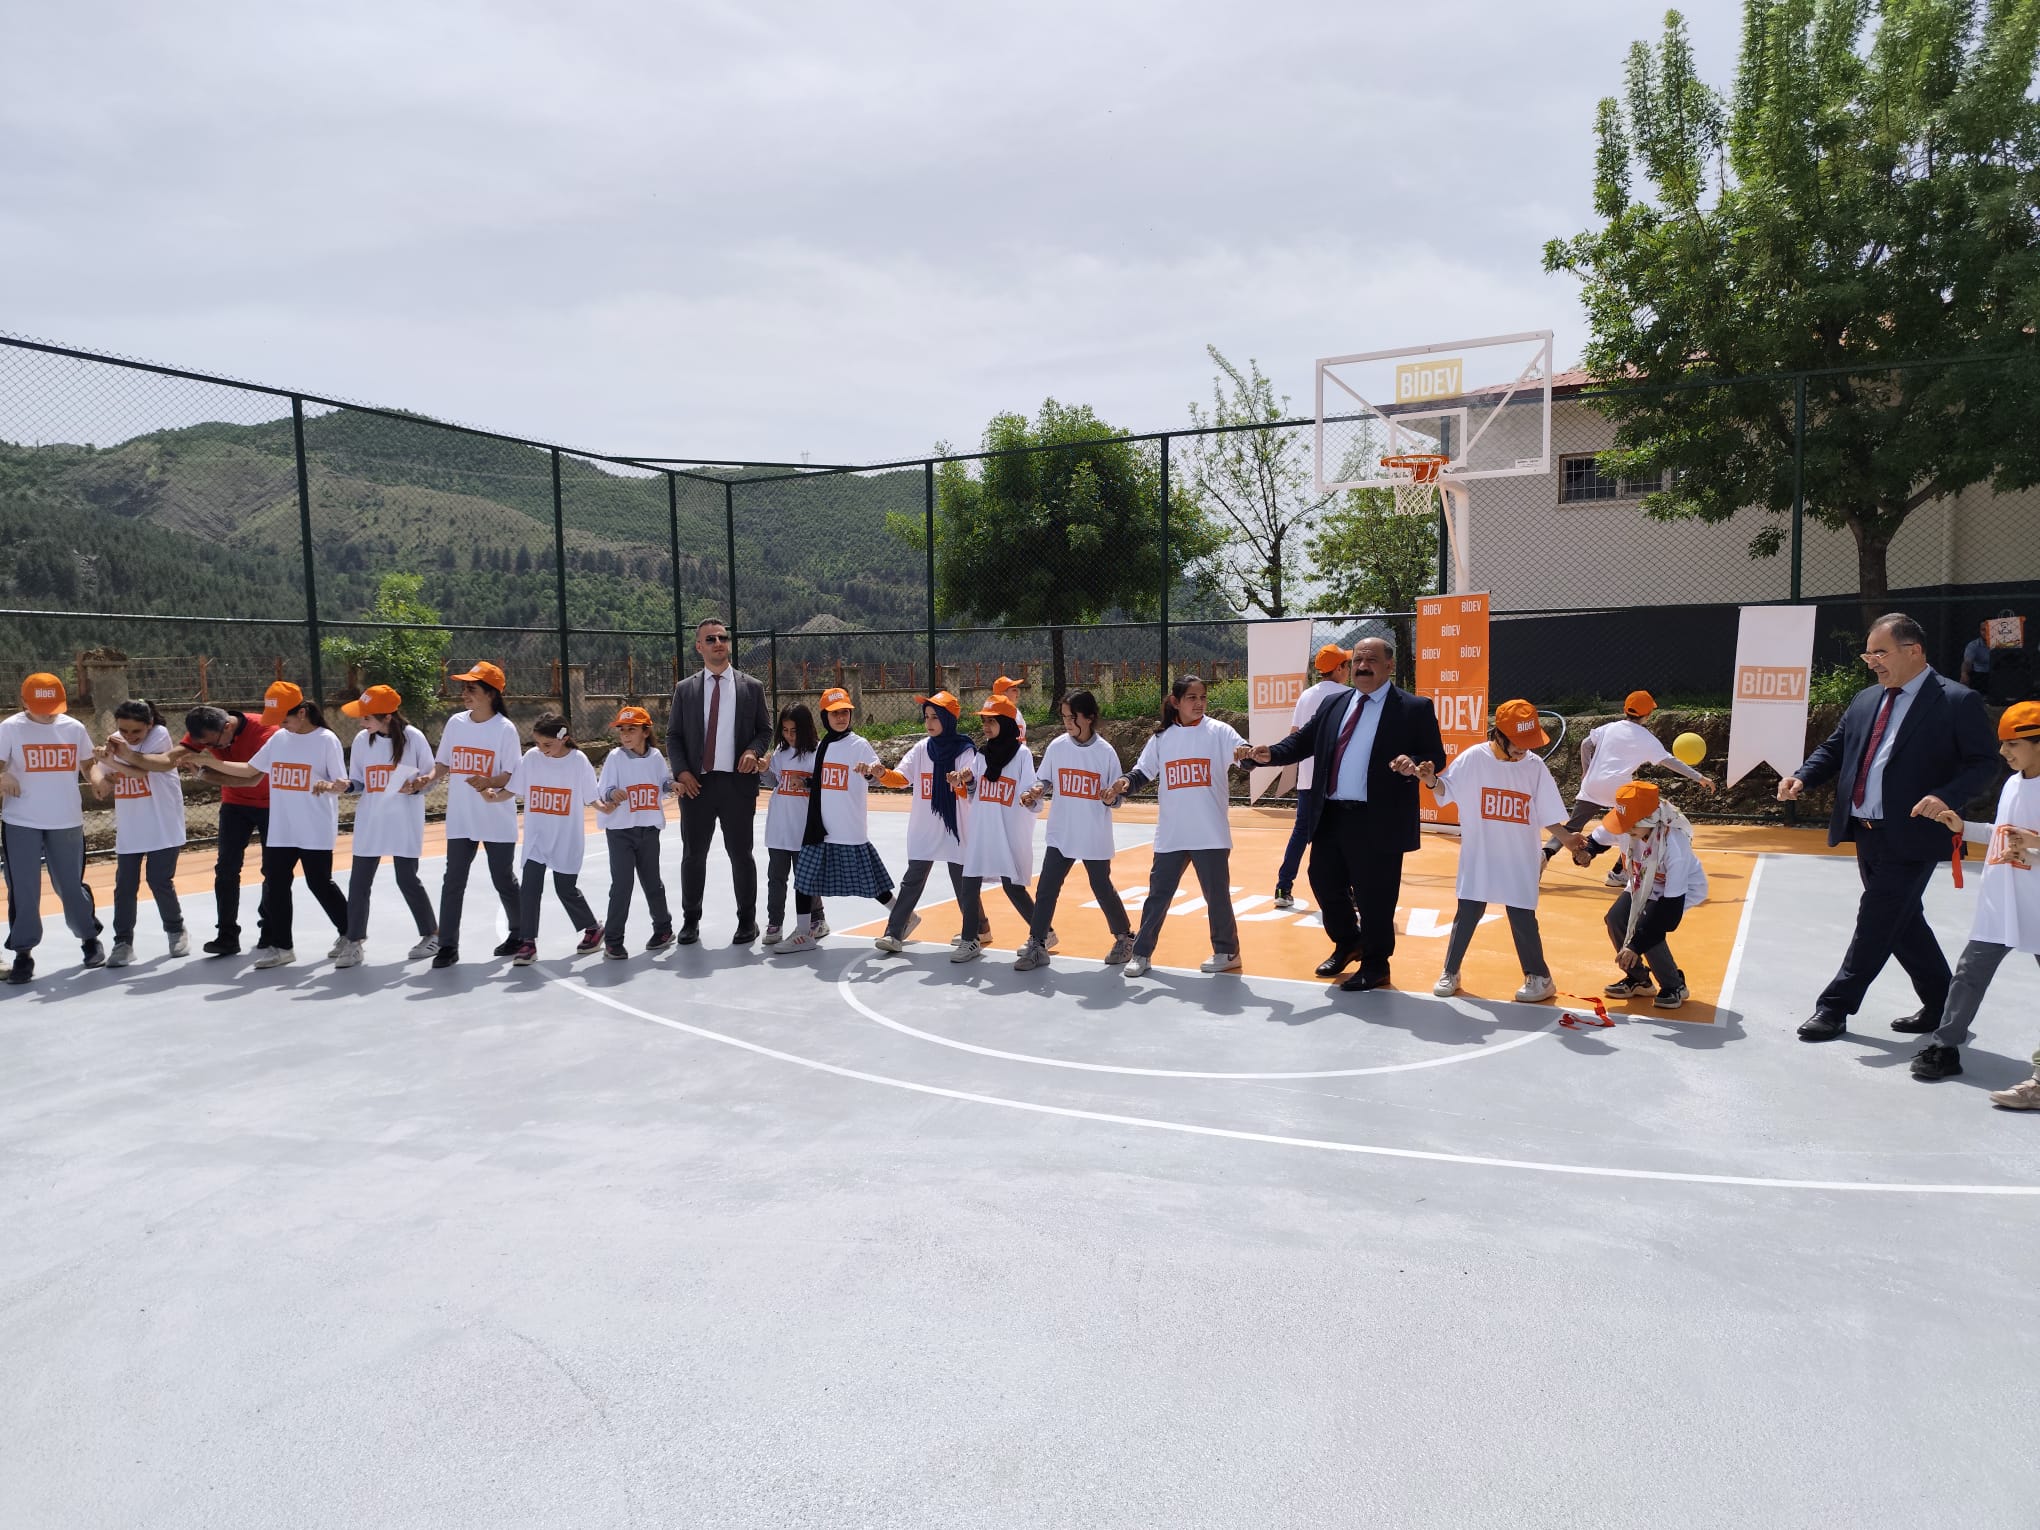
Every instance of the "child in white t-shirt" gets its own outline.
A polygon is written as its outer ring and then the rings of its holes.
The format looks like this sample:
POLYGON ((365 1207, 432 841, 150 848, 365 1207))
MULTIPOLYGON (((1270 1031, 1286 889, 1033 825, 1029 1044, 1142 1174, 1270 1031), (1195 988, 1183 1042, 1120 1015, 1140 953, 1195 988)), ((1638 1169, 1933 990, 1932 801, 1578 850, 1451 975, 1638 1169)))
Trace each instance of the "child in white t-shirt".
POLYGON ((0 723, 0 838, 3 842, 9 902, 8 948, 14 955, 7 981, 19 985, 33 979, 33 952, 42 937, 41 895, 44 864, 62 903, 66 924, 80 941, 86 968, 103 967, 106 957, 92 896, 84 881, 84 835, 80 777, 89 769, 94 750, 89 730, 67 714, 67 694, 61 679, 51 673, 36 673, 23 680, 20 693, 23 710, 0 723))
MULTIPOLYGON (((2040 702, 2025 701, 2008 707, 1998 721, 1999 752, 2014 772, 2002 787, 1993 825, 1965 824, 1956 808, 1945 807, 1936 817, 1946 828, 1987 845, 1971 933, 1956 967, 1939 1028, 1928 1045, 1911 1060, 1912 1075, 1927 1082, 1961 1074, 1959 1047, 1965 1043, 1982 998, 2003 959, 2014 949, 2040 957, 2040 702)), ((2034 1076, 1988 1096, 1995 1105, 2009 1109, 2040 1110, 2040 1051, 2033 1053, 2034 1076)))
MULTIPOLYGON (((1612 808, 1618 788, 1644 766, 1663 765, 1700 785, 1709 796, 1717 789, 1712 779, 1677 758, 1645 724, 1657 705, 1649 691, 1635 690, 1624 699, 1624 718, 1595 727, 1580 741, 1581 785, 1565 829, 1576 832, 1612 808)), ((1606 880, 1610 887, 1626 887, 1628 879, 1620 855, 1606 880)), ((1543 853, 1547 862, 1563 845, 1556 835, 1545 846, 1543 853)), ((1587 852, 1590 861, 1598 851, 1591 845, 1587 852)))
MULTIPOLYGON (((768 858, 767 895, 768 926, 762 938, 763 945, 776 945, 784 936, 787 892, 804 835, 811 792, 817 736, 814 715, 808 705, 796 703, 781 707, 777 721, 778 741, 760 778, 770 795, 765 835, 768 858)), ((820 899, 795 892, 795 912, 806 917, 817 940, 828 933, 820 899)))
POLYGON ((522 901, 514 866, 519 827, 515 802, 502 791, 524 747, 515 726, 503 713, 504 671, 492 662, 482 661, 452 678, 461 682, 461 697, 467 709, 448 718, 441 734, 428 787, 451 776, 446 800, 445 857, 438 920, 439 948, 432 961, 436 970, 458 963, 466 884, 477 852, 485 852, 491 881, 498 895, 508 927, 507 938, 494 948, 494 956, 513 956, 525 941, 519 927, 522 901))
POLYGON ((1016 971, 1046 966, 1052 941, 1052 924, 1061 889, 1073 865, 1081 861, 1114 940, 1104 959, 1107 964, 1126 963, 1133 951, 1132 927, 1111 875, 1114 841, 1111 809, 1105 799, 1109 788, 1119 779, 1123 767, 1115 747, 1097 735, 1098 705, 1090 691, 1078 691, 1066 697, 1060 709, 1065 732, 1046 745, 1034 783, 1022 799, 1027 808, 1037 808, 1045 795, 1051 796, 1043 864, 1035 892, 1035 909, 1028 940, 1014 963, 1016 971))
MULTIPOLYGON (((1017 706, 1008 694, 994 694, 980 710, 987 732, 973 754, 951 773, 952 788, 970 793, 973 803, 971 828, 965 846, 959 897, 963 932, 952 953, 952 962, 968 962, 982 953, 987 923, 980 890, 986 877, 997 877, 1008 899, 1031 930, 1036 907, 1027 887, 1032 879, 1032 838, 1040 799, 1024 800, 1035 783, 1034 760, 1019 736, 1017 706)), ((1046 933, 1046 945, 1052 949, 1056 939, 1052 930, 1046 933)))
MULTIPOLYGON (((824 691, 819 705, 828 729, 817 742, 807 814, 795 867, 795 889, 810 897, 868 896, 885 906, 893 901, 893 880, 868 840, 867 799, 871 779, 882 771, 878 755, 868 741, 851 731, 854 711, 848 691, 839 687, 824 691)), ((814 950, 820 941, 811 914, 797 917, 797 927, 774 948, 775 954, 800 954, 814 950)))
POLYGON ((673 790, 674 778, 663 753, 651 745, 652 718, 644 708, 627 706, 620 709, 612 724, 620 744, 606 755, 598 780, 597 812, 604 815, 610 874, 610 894, 604 926, 605 958, 623 960, 627 955, 624 937, 634 881, 643 886, 653 929, 645 950, 656 954, 675 943, 671 918, 660 866, 665 797, 673 790))
POLYGON ((1568 848, 1581 851, 1587 842, 1563 823, 1565 803, 1544 761, 1530 751, 1550 744, 1535 707, 1525 700, 1510 700, 1498 708, 1485 746, 1463 750, 1441 775, 1428 760, 1415 762, 1401 772, 1418 776, 1440 801, 1458 802, 1461 840, 1457 881, 1458 906, 1442 973, 1432 992, 1446 998, 1460 990, 1460 964, 1489 903, 1503 903, 1525 980, 1514 996, 1517 1002, 1543 1002, 1556 992, 1544 955, 1535 910, 1541 869, 1540 834, 1548 830, 1568 848))
POLYGON ((113 943, 107 966, 124 967, 132 963, 140 886, 146 878, 174 958, 188 954, 189 944, 175 881, 178 858, 186 840, 184 801, 176 764, 169 752, 175 747, 165 720, 151 702, 135 699, 121 702, 114 710, 114 729, 100 749, 90 772, 98 795, 114 803, 116 838, 113 943))
POLYGON ((1164 921, 1187 864, 1194 868, 1206 904, 1213 954, 1201 967, 1206 972, 1238 971, 1241 965, 1230 883, 1229 769, 1243 759, 1251 746, 1230 726, 1207 716, 1206 685, 1201 678, 1189 674, 1176 680, 1164 702, 1161 720, 1143 749, 1131 774, 1117 779, 1105 801, 1108 807, 1152 781, 1158 785, 1158 815, 1149 888, 1125 974, 1135 978, 1148 972, 1164 921))
POLYGON ((960 906, 964 903, 964 858, 970 830, 970 804, 968 795, 955 789, 956 773, 976 757, 976 745, 957 728, 962 702, 943 689, 930 696, 917 697, 926 736, 916 742, 895 768, 877 778, 881 786, 909 791, 907 865, 884 932, 875 940, 877 950, 898 955, 922 920, 916 909, 934 864, 943 863, 960 906))
POLYGON ((408 951, 408 960, 432 959, 440 949, 435 909, 419 875, 425 828, 424 788, 434 772, 433 751, 423 732, 409 723, 400 710, 404 698, 392 686, 371 684, 355 701, 344 703, 341 710, 362 725, 348 749, 350 790, 357 798, 351 844, 352 856, 348 893, 348 948, 335 959, 337 967, 353 967, 363 960, 376 873, 384 856, 391 860, 397 886, 412 917, 418 939, 408 951))
MULTIPOLYGON (((1604 919, 1622 972, 1602 990, 1607 996, 1626 999, 1653 997, 1654 1008, 1678 1009, 1688 996, 1685 981, 1667 944, 1667 936, 1679 926, 1684 912, 1706 900, 1707 881, 1692 844, 1692 826, 1676 806, 1663 800, 1655 783, 1631 780, 1616 788, 1614 806, 1588 837, 1598 846, 1620 845, 1626 868, 1626 885, 1604 919)), ((1578 864, 1587 864, 1591 851, 1579 851, 1573 856, 1578 864)))
POLYGON ((581 937, 573 954, 586 955, 603 945, 604 931, 577 885, 586 845, 585 810, 598 799, 599 783, 593 765, 572 740, 567 719, 557 711, 542 714, 532 725, 533 747, 520 758, 502 793, 524 799, 520 904, 517 928, 522 938, 512 964, 525 967, 534 963, 546 872, 551 870, 555 893, 581 937))
POLYGON ((327 728, 321 707, 289 682, 276 682, 265 693, 265 715, 280 715, 280 725, 246 764, 214 759, 206 767, 215 775, 250 781, 266 776, 271 794, 262 861, 262 920, 271 944, 253 952, 255 968, 276 968, 295 962, 293 878, 301 866, 306 886, 334 926, 337 938, 328 955, 336 960, 348 951, 346 900, 333 878, 333 861, 338 835, 338 799, 350 783, 340 739, 327 728))

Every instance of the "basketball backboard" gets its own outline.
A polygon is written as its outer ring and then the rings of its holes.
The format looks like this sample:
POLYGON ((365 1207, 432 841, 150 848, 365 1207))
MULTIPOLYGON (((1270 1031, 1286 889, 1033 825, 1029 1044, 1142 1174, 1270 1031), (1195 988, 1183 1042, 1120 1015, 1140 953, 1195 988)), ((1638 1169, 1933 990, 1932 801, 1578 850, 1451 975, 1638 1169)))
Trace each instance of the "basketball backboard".
POLYGON ((1549 473, 1551 460, 1552 331, 1540 331, 1324 358, 1315 363, 1317 492, 1392 485, 1401 475, 1382 465, 1381 458, 1410 453, 1439 453, 1449 459, 1439 475, 1445 483, 1549 473))

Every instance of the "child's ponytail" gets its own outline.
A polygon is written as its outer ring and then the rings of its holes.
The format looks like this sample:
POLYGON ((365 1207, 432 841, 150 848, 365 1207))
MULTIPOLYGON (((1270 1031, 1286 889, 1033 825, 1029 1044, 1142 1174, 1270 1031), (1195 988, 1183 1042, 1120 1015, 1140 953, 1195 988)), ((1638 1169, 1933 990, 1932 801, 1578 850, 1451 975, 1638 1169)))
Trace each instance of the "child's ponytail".
POLYGON ((1193 674, 1186 674, 1175 681, 1162 704, 1160 720, 1153 732, 1157 736, 1179 723, 1179 704, 1191 686, 1204 684, 1202 678, 1193 674))

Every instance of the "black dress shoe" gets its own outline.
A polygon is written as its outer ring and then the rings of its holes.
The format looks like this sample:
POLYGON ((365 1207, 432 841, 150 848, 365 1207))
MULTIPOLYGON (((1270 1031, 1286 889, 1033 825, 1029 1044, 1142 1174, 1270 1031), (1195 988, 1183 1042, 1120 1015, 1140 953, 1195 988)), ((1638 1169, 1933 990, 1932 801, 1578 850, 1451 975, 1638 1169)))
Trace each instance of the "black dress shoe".
POLYGON ((1315 968, 1316 976, 1327 978, 1337 977, 1346 967, 1360 959, 1360 951, 1358 947, 1340 947, 1315 968))
POLYGON ((1818 1012, 1797 1029, 1798 1038, 1804 1041, 1815 1042, 1836 1039, 1846 1032, 1846 1017, 1838 1015, 1818 1012))
POLYGON ((1390 972, 1387 968, 1369 969, 1364 967, 1339 984, 1340 990, 1350 992, 1363 992, 1390 986, 1390 972))
POLYGON ((1890 1029, 1895 1032, 1906 1034, 1924 1034, 1932 1032, 1938 1028, 1940 1022, 1938 1017, 1929 1017, 1925 1011, 1921 1010, 1912 1015, 1890 1022, 1890 1029))
POLYGON ((34 960, 28 952, 19 952, 14 955, 7 977, 7 983, 15 985, 26 984, 32 980, 34 972, 34 960))
POLYGON ((1960 1075, 1963 1071, 1957 1047, 1941 1043, 1931 1043, 1914 1056, 1911 1062, 1911 1076, 1924 1081, 1936 1081, 1960 1075))
POLYGON ((756 943, 759 937, 759 928, 754 922, 742 925, 735 933, 733 937, 733 945, 738 946, 748 946, 756 943))
POLYGON ((201 949, 209 956, 221 957, 239 955, 242 948, 238 934, 233 935, 221 934, 213 940, 204 943, 201 949))
POLYGON ((98 938, 82 943, 82 964, 87 969, 96 969, 105 967, 107 959, 104 945, 98 938))
POLYGON ((497 957, 515 956, 524 943, 517 933, 512 932, 504 941, 494 948, 492 954, 497 957))
POLYGON ((683 945, 690 945, 698 943, 700 939, 700 934, 698 922, 690 920, 684 922, 677 937, 678 942, 683 945))
POLYGON ((459 963, 459 949, 454 946, 441 946, 432 959, 431 967, 436 970, 444 970, 459 963))

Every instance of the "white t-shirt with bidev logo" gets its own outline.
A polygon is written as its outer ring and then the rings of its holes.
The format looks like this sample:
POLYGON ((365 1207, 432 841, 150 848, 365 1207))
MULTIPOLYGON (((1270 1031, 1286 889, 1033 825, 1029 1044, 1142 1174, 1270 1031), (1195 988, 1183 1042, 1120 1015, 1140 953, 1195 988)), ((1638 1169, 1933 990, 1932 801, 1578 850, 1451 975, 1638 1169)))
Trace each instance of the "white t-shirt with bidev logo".
MULTIPOLYGON (((963 864, 970 831, 970 798, 956 795, 957 834, 952 836, 934 808, 933 791, 938 772, 932 760, 926 737, 909 749, 896 768, 906 779, 909 797, 908 860, 963 864)), ((973 762, 981 760, 973 748, 966 747, 957 757, 956 767, 969 772, 973 762)))
POLYGON ((270 814, 264 837, 266 846, 327 851, 335 849, 338 832, 339 804, 337 794, 314 794, 315 783, 349 779, 343 749, 337 736, 323 727, 301 735, 279 728, 252 757, 248 764, 268 775, 271 795, 270 814))
POLYGON ((1674 756, 1646 726, 1631 719, 1625 718, 1596 727, 1588 736, 1594 745, 1591 765, 1580 786, 1579 799, 1608 808, 1614 805, 1616 792, 1641 767, 1673 760, 1674 756))
POLYGON ((461 712, 448 719, 435 756, 437 763, 447 766, 450 774, 445 829, 447 838, 492 842, 515 843, 519 837, 516 804, 510 801, 490 802, 468 784, 470 777, 492 777, 510 771, 523 748, 515 725, 499 714, 477 723, 469 712, 461 712))
POLYGON ((1438 779, 1434 794, 1440 802, 1455 801, 1459 806, 1461 842, 1457 882, 1457 898, 1527 909, 1536 908, 1544 831, 1567 818, 1564 800, 1544 761, 1533 753, 1513 762, 1500 759, 1490 744, 1484 743, 1465 748, 1438 779))
POLYGON ((1033 834, 1036 817, 1045 809, 1025 807, 1019 799, 1035 784, 1036 774, 1031 754, 1023 745, 994 780, 987 778, 988 764, 982 752, 974 752, 964 765, 975 780, 973 816, 962 865, 965 876, 1006 879, 1025 887, 1033 876, 1033 834))
POLYGON ((620 745, 608 752, 598 777, 598 796, 606 799, 612 792, 623 791, 625 799, 611 812, 600 816, 605 831, 642 827, 663 828, 665 824, 664 797, 673 777, 662 751, 648 747, 642 755, 634 755, 620 745))
POLYGON ((424 733, 408 725, 401 741, 402 757, 395 760, 390 738, 363 730, 349 744, 349 776, 363 791, 356 800, 351 849, 356 856, 417 858, 422 855, 426 805, 423 793, 406 794, 390 789, 393 774, 398 784, 431 773, 434 754, 424 733))
POLYGON ((1113 746, 1095 734, 1087 744, 1079 744, 1067 733, 1052 740, 1045 748, 1037 773, 1051 793, 1045 844, 1074 861, 1110 860, 1114 853, 1112 814, 1100 798, 1122 773, 1121 759, 1113 746))
POLYGON ((77 719, 61 713, 47 723, 34 721, 25 711, 0 721, 0 757, 21 788, 18 796, 0 798, 0 821, 22 827, 53 830, 83 827, 83 804, 80 792, 80 764, 89 762, 94 746, 89 731, 77 719))
POLYGON ((879 756, 867 740, 853 733, 830 744, 820 770, 819 788, 822 792, 822 818, 827 842, 841 844, 868 844, 867 809, 869 781, 852 767, 879 764, 879 756))
POLYGON ((2040 865, 2020 866, 2011 861, 2011 842, 2005 830, 2009 827, 2040 831, 2040 778, 2029 779, 2014 773, 2003 786, 1994 823, 1988 829, 1985 860, 1980 880, 1977 909, 1969 939, 2004 945, 2019 952, 2040 953, 2040 865))
MULTIPOLYGON (((184 846, 186 840, 183 791, 176 771, 129 771, 108 763, 104 773, 113 786, 117 855, 140 854, 184 846)), ((145 755, 165 754, 174 746, 166 727, 158 726, 150 729, 134 750, 145 755)))
POLYGON ((557 872, 578 876, 584 861, 586 837, 585 809, 592 804, 599 790, 597 773, 585 754, 571 747, 564 756, 552 759, 535 746, 521 757, 506 788, 525 802, 521 863, 537 863, 557 872))
POLYGON ((1134 769, 1158 784, 1159 812, 1153 848, 1156 853, 1231 848, 1228 808, 1229 789, 1228 774, 1236 750, 1246 742, 1228 725, 1207 716, 1195 725, 1176 724, 1149 738, 1134 769))
POLYGON ((765 842, 767 850, 798 852, 805 831, 813 768, 814 751, 800 752, 783 744, 771 754, 768 766, 772 789, 767 811, 765 842))

